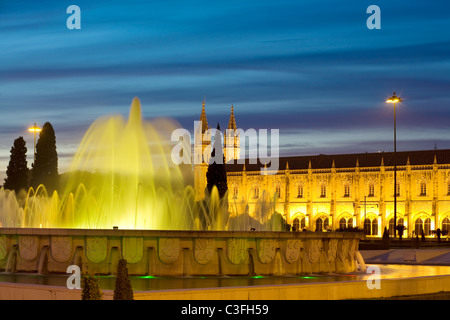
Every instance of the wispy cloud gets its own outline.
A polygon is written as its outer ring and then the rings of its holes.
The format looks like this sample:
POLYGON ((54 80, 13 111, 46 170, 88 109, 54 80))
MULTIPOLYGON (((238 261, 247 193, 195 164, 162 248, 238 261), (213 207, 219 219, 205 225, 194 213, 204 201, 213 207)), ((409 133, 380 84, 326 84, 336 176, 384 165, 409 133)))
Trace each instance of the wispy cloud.
POLYGON ((111 113, 127 114, 132 98, 137 95, 141 100, 146 119, 162 116, 172 117, 188 129, 199 116, 202 96, 207 96, 207 115, 212 125, 227 125, 230 108, 234 103, 238 126, 244 128, 278 128, 283 138, 281 147, 284 153, 301 153, 359 152, 389 148, 392 125, 392 109, 382 101, 395 90, 405 99, 398 114, 399 138, 403 147, 413 149, 427 148, 435 140, 443 147, 450 114, 450 41, 448 13, 450 5, 446 0, 436 0, 432 4, 380 0, 378 4, 382 10, 382 30, 369 31, 365 25, 369 1, 347 1, 337 4, 332 1, 231 1, 207 4, 199 1, 76 1, 82 10, 82 30, 70 32, 65 26, 67 1, 0 1, 0 28, 2 35, 0 47, 0 172, 7 170, 5 162, 13 140, 20 135, 27 135, 26 127, 34 122, 51 121, 56 131, 59 151, 68 159, 85 131, 96 118, 111 113))

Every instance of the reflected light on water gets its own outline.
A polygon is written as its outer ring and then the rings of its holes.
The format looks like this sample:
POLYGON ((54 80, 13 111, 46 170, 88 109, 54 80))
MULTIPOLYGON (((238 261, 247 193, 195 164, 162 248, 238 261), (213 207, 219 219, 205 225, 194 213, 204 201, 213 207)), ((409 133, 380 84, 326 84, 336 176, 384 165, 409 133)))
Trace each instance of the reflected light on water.
MULTIPOLYGON (((216 276, 166 277, 158 277, 149 275, 145 276, 130 276, 134 291, 140 291, 205 288, 249 286, 287 285, 306 284, 341 281, 366 281, 371 274, 356 272, 348 275, 334 274, 314 274, 302 276, 284 276, 280 277, 270 276, 234 277, 228 276, 220 277, 216 276)), ((388 279, 431 276, 446 275, 450 275, 450 266, 430 266, 408 265, 379 265, 381 272, 381 279, 388 279)), ((68 275, 52 275, 0 273, 0 282, 7 282, 46 285, 59 286, 66 286, 66 282, 68 275)), ((101 289, 113 291, 116 277, 111 275, 99 276, 99 281, 101 289)))

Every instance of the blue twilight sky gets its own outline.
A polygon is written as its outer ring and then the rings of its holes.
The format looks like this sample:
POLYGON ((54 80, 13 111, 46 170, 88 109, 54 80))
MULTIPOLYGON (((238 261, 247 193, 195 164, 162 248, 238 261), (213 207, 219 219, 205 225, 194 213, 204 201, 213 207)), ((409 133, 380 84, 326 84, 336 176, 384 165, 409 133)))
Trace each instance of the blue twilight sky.
POLYGON ((388 151, 393 150, 393 107, 383 101, 395 91, 405 100, 397 109, 397 150, 450 149, 450 4, 449 0, 412 1, 357 0, 335 1, 318 0, 174 1, 103 0, 39 1, 0 0, 0 176, 4 175, 14 139, 21 135, 27 139, 30 166, 34 138, 25 129, 34 123, 51 122, 56 132, 61 172, 66 168, 85 131, 97 117, 114 113, 127 114, 133 97, 138 96, 141 100, 144 118, 173 117, 184 127, 193 130, 193 121, 199 119, 202 99, 206 95, 206 111, 210 126, 227 126, 231 104, 235 107, 237 126, 244 129, 255 128, 280 129, 281 155, 296 155, 388 151), (81 7, 81 30, 70 30, 66 27, 67 7, 73 4, 81 7), (366 25, 368 5, 377 4, 381 10, 381 30, 369 30, 366 25))

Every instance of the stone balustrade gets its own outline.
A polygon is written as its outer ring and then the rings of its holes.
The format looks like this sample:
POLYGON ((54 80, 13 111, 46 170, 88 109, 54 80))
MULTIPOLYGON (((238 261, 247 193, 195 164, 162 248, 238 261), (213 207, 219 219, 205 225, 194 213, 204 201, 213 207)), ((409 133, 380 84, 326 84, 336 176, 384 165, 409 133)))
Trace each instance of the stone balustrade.
POLYGON ((362 233, 326 232, 270 232, 248 231, 181 231, 100 229, 44 229, 22 228, 0 228, 0 270, 11 272, 66 273, 68 265, 78 265, 82 271, 100 274, 115 274, 119 258, 125 258, 128 262, 129 273, 135 275, 168 276, 231 275, 255 276, 260 275, 294 275, 316 273, 347 273, 356 271, 363 263, 358 258, 358 244, 362 237, 362 233))

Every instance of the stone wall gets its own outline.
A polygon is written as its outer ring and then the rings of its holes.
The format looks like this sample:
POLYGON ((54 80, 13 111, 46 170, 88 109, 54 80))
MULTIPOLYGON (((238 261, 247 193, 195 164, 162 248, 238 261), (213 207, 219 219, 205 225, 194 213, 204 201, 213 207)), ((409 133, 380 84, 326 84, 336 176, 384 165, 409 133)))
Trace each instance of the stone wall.
MULTIPOLYGON (((384 279, 380 280, 380 289, 368 289, 366 280, 356 281, 341 281, 307 284, 271 285, 198 289, 178 289, 133 292, 135 300, 183 300, 189 302, 196 300, 222 300, 226 301, 239 300, 328 300, 355 299, 377 299, 397 296, 427 294, 447 291, 450 286, 450 276, 446 275, 419 277, 410 278, 384 279)), ((80 290, 70 290, 64 287, 56 287, 40 285, 33 285, 14 283, 0 283, 0 300, 81 300, 80 290)), ((103 300, 113 300, 113 290, 103 290, 103 300)))
POLYGON ((356 271, 358 264, 357 254, 359 240, 363 236, 359 233, 323 232, 284 232, 174 231, 134 230, 103 230, 0 228, 0 270, 11 272, 64 273, 69 265, 78 265, 83 272, 87 271, 99 274, 115 274, 118 260, 123 257, 128 261, 129 273, 133 275, 172 276, 211 275, 288 275, 316 273, 346 273, 356 271))

